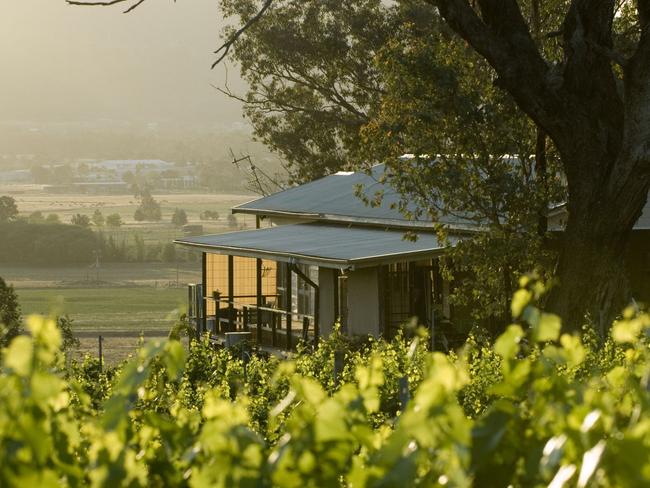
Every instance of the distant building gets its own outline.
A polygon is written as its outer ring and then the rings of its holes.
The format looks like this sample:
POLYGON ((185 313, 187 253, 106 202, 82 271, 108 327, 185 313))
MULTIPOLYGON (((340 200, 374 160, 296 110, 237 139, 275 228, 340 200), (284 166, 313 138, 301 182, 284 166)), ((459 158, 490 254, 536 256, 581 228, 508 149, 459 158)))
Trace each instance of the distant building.
POLYGON ((60 194, 65 193, 102 194, 130 194, 130 185, 125 182, 119 181, 107 181, 105 182, 82 182, 64 185, 44 185, 43 190, 49 193, 56 193, 60 194))
POLYGON ((107 160, 89 164, 91 171, 97 174, 99 169, 105 172, 110 172, 114 174, 120 179, 125 174, 129 172, 134 174, 137 172, 144 174, 157 173, 172 169, 176 166, 172 163, 161 160, 144 160, 136 159, 134 160, 107 160))
POLYGON ((198 180, 196 176, 188 175, 181 175, 183 176, 169 177, 164 177, 160 179, 160 184, 161 188, 170 189, 189 189, 197 187, 198 180))

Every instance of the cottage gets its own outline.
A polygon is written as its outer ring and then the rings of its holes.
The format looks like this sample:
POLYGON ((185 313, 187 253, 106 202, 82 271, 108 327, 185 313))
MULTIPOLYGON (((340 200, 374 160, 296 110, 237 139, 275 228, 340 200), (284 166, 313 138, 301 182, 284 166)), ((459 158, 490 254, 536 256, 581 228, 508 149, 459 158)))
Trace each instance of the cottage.
MULTIPOLYGON (((438 260, 446 247, 435 235, 433 222, 407 220, 396 207, 399 197, 393 189, 379 181, 385 168, 378 164, 370 174, 362 172, 342 172, 235 207, 232 212, 255 215, 258 229, 224 234, 177 239, 176 243, 203 251, 203 279, 201 284, 191 289, 190 310, 200 326, 217 334, 238 330, 250 330, 256 340, 279 347, 292 348, 301 337, 314 338, 328 334, 337 320, 348 334, 392 337, 405 320, 416 315, 421 323, 435 330, 451 320, 454 312, 448 301, 449 287, 438 272, 438 260), (384 197, 378 206, 367 206, 356 194, 360 190, 370 197, 381 191, 384 197), (416 241, 404 239, 406 231, 416 231, 419 237, 416 241)), ((450 218, 440 223, 449 227, 451 243, 478 229, 468 220, 450 218)))
MULTIPOLYGON (((429 220, 408 220, 398 209, 399 195, 387 184, 380 182, 385 165, 376 165, 371 172, 342 172, 234 207, 232 212, 255 215, 258 227, 253 230, 178 239, 177 244, 192 247, 202 252, 203 283, 190 287, 190 313, 200 330, 212 332, 215 338, 232 331, 248 331, 259 344, 290 349, 301 339, 312 340, 328 335, 337 320, 347 334, 392 337, 404 322, 413 317, 430 329, 434 340, 452 341, 462 338, 469 323, 464 314, 449 304, 450 285, 439 273, 439 260, 444 258, 445 248, 482 229, 469 219, 447 217, 436 223, 429 220), (367 205, 358 196, 359 191, 371 198, 379 192, 384 195, 379 205, 367 205), (449 237, 447 243, 440 242, 434 231, 436 225, 446 225, 449 237), (403 237, 410 231, 417 232, 418 240, 408 240, 403 237)), ((641 246, 637 253, 643 254, 646 282, 649 269, 648 248, 641 246)), ((556 226, 561 226, 562 212, 560 208, 554 215, 556 226)))

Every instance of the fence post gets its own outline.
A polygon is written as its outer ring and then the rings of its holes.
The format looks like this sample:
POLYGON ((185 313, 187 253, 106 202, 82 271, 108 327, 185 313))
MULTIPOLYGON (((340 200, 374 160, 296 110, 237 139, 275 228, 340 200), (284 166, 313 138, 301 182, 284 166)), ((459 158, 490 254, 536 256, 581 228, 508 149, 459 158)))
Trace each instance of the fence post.
MULTIPOLYGON (((261 303, 266 303, 263 299, 258 300, 258 307, 256 311, 256 320, 257 324, 256 335, 256 341, 258 345, 262 345, 262 318, 263 314, 260 308, 262 306, 261 303)), ((269 315, 266 312, 265 315, 269 315)))
POLYGON ((333 369, 334 376, 334 382, 336 388, 339 384, 340 377, 343 371, 344 365, 344 356, 343 352, 339 351, 334 351, 334 371, 333 369))
POLYGON ((272 313, 271 318, 271 335, 272 333, 271 342, 273 347, 276 347, 276 324, 277 318, 280 316, 276 313, 272 313))
POLYGON ((99 368, 101 374, 103 371, 103 338, 100 334, 98 338, 99 354, 99 368))
POLYGON ((308 340, 309 319, 308 317, 307 317, 303 317, 302 332, 302 340, 306 343, 308 340))
POLYGON ((216 335, 221 332, 220 313, 220 309, 221 305, 220 298, 218 294, 214 294, 216 295, 215 302, 215 322, 213 330, 214 334, 215 335, 216 335))
POLYGON ((435 310, 432 310, 431 315, 431 341, 430 348, 431 346, 431 351, 435 351, 435 310))
POLYGON ((243 330, 244 332, 248 332, 249 325, 248 314, 248 309, 246 305, 245 304, 242 308, 242 324, 243 330))
POLYGON ((292 299, 293 295, 292 286, 292 265, 288 264, 286 266, 287 273, 286 290, 286 295, 287 297, 285 305, 286 315, 286 350, 290 351, 292 347, 292 323, 293 319, 292 310, 292 299))

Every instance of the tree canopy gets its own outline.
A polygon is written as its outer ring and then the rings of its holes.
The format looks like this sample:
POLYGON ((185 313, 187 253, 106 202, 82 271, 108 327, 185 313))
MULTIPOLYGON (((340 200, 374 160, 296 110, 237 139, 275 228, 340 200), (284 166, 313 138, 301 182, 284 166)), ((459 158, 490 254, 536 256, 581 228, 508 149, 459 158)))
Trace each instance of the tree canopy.
POLYGON ((22 319, 18 302, 17 296, 12 285, 7 285, 4 279, 0 276, 0 348, 5 347, 11 342, 11 340, 22 332, 22 319))
MULTIPOLYGON (((585 312, 602 325, 630 299, 624 261, 631 229, 646 201, 650 182, 650 150, 644 142, 650 134, 650 43, 648 34, 650 3, 646 0, 559 1, 433 0, 422 2, 405 0, 391 4, 371 2, 374 14, 382 18, 397 18, 399 29, 389 32, 376 48, 364 51, 378 90, 375 104, 369 103, 361 133, 374 126, 385 130, 370 132, 364 143, 385 145, 392 138, 402 150, 418 155, 452 155, 453 167, 461 177, 456 179, 462 206, 480 204, 470 192, 462 191, 472 180, 464 170, 468 162, 458 154, 478 154, 485 148, 495 155, 513 139, 529 148, 516 154, 535 154, 538 163, 544 163, 547 134, 566 177, 568 218, 556 273, 560 284, 550 296, 552 307, 573 323, 582 322, 585 312), (463 97, 474 84, 490 83, 494 101, 501 98, 504 103, 489 103, 485 97, 463 97), (429 16, 430 22, 422 25, 434 35, 414 37, 419 19, 429 16), (400 69, 419 53, 429 53, 423 64, 400 69), (536 140, 515 131, 527 119, 536 140), (450 70, 466 74, 466 85, 449 75, 450 70), (422 85, 434 78, 435 91, 422 90, 422 85), (418 13, 408 20, 408 11, 418 13)), ((301 60, 312 52, 302 49, 292 57, 287 51, 294 47, 289 41, 275 47, 268 39, 281 31, 284 40, 305 36, 303 12, 316 11, 322 3, 275 0, 262 19, 251 23, 260 8, 259 2, 249 2, 236 12, 247 29, 238 39, 232 51, 233 60, 240 61, 244 76, 266 87, 248 99, 253 123, 263 138, 276 138, 278 132, 269 132, 258 119, 271 120, 273 114, 287 109, 274 102, 278 87, 289 86, 300 93, 311 90, 302 78, 282 79, 294 60, 312 74, 327 73, 337 63, 317 55, 314 65, 301 60), (263 71, 270 59, 274 59, 273 70, 263 71), (259 104, 260 92, 268 104, 259 104), (290 16, 281 28, 282 15, 290 16)), ((319 24, 331 28, 343 50, 365 45, 352 36, 351 13, 339 16, 317 14, 319 24)), ((345 100, 329 100, 332 105, 359 99, 343 74, 349 63, 327 79, 345 100)), ((432 197, 438 182, 422 177, 420 186, 432 197)), ((508 188, 520 193, 521 185, 504 185, 501 200, 508 197, 508 188)), ((546 193, 547 181, 540 177, 536 189, 546 193)), ((326 2, 331 11, 344 12, 336 2, 326 2)), ((481 179, 483 190, 493 186, 491 177, 481 179)), ((233 3, 223 2, 226 15, 233 14, 233 3)), ((227 43, 238 37, 230 30, 225 37, 227 43)), ((352 152, 364 144, 358 142, 346 146, 352 152)), ((336 50, 328 53, 336 59, 336 50)), ((487 93, 481 87, 475 93, 487 93)))
POLYGON ((7 196, 0 196, 0 222, 6 222, 12 220, 16 218, 18 214, 18 209, 14 198, 7 196))

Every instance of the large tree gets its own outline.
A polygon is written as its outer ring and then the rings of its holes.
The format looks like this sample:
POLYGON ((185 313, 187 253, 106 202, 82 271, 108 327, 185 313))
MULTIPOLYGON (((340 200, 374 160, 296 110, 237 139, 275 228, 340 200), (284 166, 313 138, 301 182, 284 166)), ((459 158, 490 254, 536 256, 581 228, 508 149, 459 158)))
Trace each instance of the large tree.
POLYGON ((428 0, 448 25, 490 64, 496 74, 494 84, 510 94, 519 108, 552 140, 560 155, 568 186, 567 208, 569 215, 556 274, 559 282, 551 297, 551 305, 571 323, 578 324, 587 311, 595 322, 605 323, 630 299, 624 259, 631 231, 646 202, 650 180, 650 6, 650 0, 582 0, 543 2, 536 0, 428 0), (546 41, 549 37, 558 41, 551 47, 546 41))
POLYGON ((585 311, 591 312, 593 319, 601 323, 611 318, 630 298, 624 259, 631 231, 646 202, 650 181, 650 1, 580 0, 556 2, 555 8, 563 15, 556 31, 543 34, 561 36, 560 57, 544 52, 534 34, 535 29, 523 8, 541 9, 540 1, 492 0, 428 0, 436 7, 449 26, 469 43, 494 69, 498 76, 496 83, 510 94, 518 105, 553 141, 560 155, 568 185, 568 219, 557 272, 560 284, 551 296, 551 305, 570 321, 578 322, 585 311))
MULTIPOLYGON (((274 2, 260 21, 253 23, 232 47, 228 59, 236 62, 249 88, 244 95, 231 92, 226 85, 221 91, 242 101, 245 115, 253 125, 256 137, 285 159, 292 182, 306 182, 336 171, 349 162, 350 152, 360 147, 359 130, 370 121, 381 100, 382 83, 373 59, 387 43, 400 20, 395 9, 386 7, 381 0, 361 0, 353 2, 329 1, 280 0, 274 2)), ((259 10, 259 2, 255 0, 221 0, 220 4, 226 17, 250 21, 259 10)), ((232 37, 235 28, 228 28, 224 34, 226 38, 232 37)))

